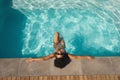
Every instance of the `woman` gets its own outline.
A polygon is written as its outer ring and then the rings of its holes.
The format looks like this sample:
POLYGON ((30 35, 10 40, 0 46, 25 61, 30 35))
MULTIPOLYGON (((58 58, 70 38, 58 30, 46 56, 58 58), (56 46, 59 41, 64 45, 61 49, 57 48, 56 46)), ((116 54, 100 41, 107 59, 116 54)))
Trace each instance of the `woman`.
POLYGON ((55 58, 54 63, 55 66, 60 68, 64 68, 65 66, 71 62, 71 59, 81 59, 85 58, 89 59, 93 59, 93 57, 89 56, 75 56, 66 52, 65 47, 65 43, 62 37, 61 38, 58 32, 56 32, 54 39, 54 44, 55 52, 52 54, 51 54, 48 56, 41 58, 32 58, 25 60, 28 62, 37 61, 41 61, 48 60, 52 58, 55 58))

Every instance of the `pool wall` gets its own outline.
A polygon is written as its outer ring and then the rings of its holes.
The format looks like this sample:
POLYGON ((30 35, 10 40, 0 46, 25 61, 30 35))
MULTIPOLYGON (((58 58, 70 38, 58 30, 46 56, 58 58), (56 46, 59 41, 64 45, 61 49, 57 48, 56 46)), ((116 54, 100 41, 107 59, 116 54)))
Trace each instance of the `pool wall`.
POLYGON ((23 39, 22 40, 23 36, 23 30, 24 30, 27 17, 19 11, 15 9, 12 8, 12 0, 0 0, 0 58, 8 58, 12 57, 13 58, 18 57, 22 57, 22 53, 23 39))

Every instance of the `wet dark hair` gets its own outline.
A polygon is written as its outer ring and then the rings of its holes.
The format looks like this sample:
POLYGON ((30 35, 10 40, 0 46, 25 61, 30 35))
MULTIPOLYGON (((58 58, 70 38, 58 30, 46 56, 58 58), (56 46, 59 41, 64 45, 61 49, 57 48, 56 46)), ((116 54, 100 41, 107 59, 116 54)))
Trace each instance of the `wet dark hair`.
POLYGON ((57 67, 62 69, 63 68, 72 61, 71 60, 70 58, 69 58, 67 53, 65 53, 62 58, 57 58, 56 56, 56 59, 54 61, 54 65, 57 67))

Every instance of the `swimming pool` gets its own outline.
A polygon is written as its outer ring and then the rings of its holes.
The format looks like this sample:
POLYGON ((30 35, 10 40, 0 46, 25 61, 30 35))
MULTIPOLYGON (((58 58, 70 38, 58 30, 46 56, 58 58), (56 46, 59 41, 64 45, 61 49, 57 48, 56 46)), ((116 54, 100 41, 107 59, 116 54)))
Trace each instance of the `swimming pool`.
POLYGON ((32 56, 37 57, 42 57, 50 54, 54 51, 53 46, 53 40, 55 32, 58 31, 64 38, 66 45, 66 49, 69 53, 77 55, 81 55, 102 56, 120 56, 120 6, 120 1, 118 0, 93 0, 92 2, 89 0, 67 0, 69 1, 63 0, 48 0, 50 1, 42 0, 23 0, 25 1, 17 0, 13 0, 13 3, 12 8, 17 10, 19 11, 27 17, 25 24, 25 28, 23 29, 22 30, 22 42, 23 44, 21 50, 22 56, 26 56, 28 57, 32 56))

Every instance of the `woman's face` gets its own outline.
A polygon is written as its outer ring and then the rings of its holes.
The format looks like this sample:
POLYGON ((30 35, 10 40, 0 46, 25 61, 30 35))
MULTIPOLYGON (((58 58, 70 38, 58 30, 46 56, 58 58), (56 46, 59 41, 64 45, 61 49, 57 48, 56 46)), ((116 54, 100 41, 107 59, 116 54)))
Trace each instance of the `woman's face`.
POLYGON ((63 52, 60 50, 55 51, 57 52, 56 57, 58 58, 62 58, 63 56, 63 52))

